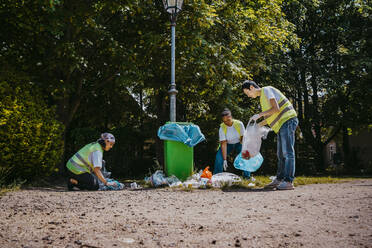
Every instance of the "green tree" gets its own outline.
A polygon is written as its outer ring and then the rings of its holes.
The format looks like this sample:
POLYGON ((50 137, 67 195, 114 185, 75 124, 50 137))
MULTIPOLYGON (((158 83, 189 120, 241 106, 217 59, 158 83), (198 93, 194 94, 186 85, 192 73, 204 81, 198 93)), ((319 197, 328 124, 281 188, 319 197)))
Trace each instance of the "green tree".
POLYGON ((301 131, 304 137, 304 149, 310 150, 306 144, 310 144, 316 158, 316 171, 325 172, 324 148, 332 139, 343 133, 344 152, 347 158, 349 149, 347 143, 348 129, 358 129, 371 123, 371 106, 369 99, 372 93, 368 83, 371 79, 370 70, 371 72, 370 40, 371 8, 366 1, 353 2, 347 1, 303 1, 288 1, 284 3, 283 7, 288 19, 296 26, 296 33, 300 40, 298 49, 293 48, 287 52, 275 54, 266 63, 270 66, 261 72, 259 78, 284 90, 288 96, 294 100, 299 116, 301 131))
MULTIPOLYGON (((0 79, 7 80, 12 76, 20 78, 25 77, 45 93, 43 95, 50 106, 56 106, 58 120, 62 122, 66 129, 65 137, 73 136, 74 129, 87 128, 98 133, 105 130, 120 130, 125 126, 137 134, 139 130, 147 130, 139 140, 140 146, 148 138, 157 140, 157 157, 162 158, 161 144, 156 136, 156 129, 168 120, 168 96, 167 92, 170 79, 170 37, 169 16, 163 9, 161 1, 91 1, 87 2, 65 1, 40 1, 5 1, 0 7, 0 18, 5 21, 0 33, 3 42, 0 54, 0 79)), ((295 43, 296 38, 292 35, 293 26, 286 20, 281 8, 282 1, 186 1, 177 23, 176 55, 177 87, 179 91, 177 98, 178 121, 192 121, 200 126, 210 142, 202 145, 200 161, 212 160, 214 156, 220 112, 223 107, 230 107, 236 117, 248 119, 253 106, 243 101, 241 91, 237 83, 258 73, 266 64, 265 58, 279 49, 286 49, 288 43, 295 43)))
POLYGON ((40 96, 40 92, 31 88, 33 84, 27 85, 22 85, 0 81, 0 147, 1 151, 0 160, 0 182, 2 179, 5 183, 9 183, 13 179, 33 179, 50 175, 52 173, 58 171, 57 164, 63 151, 62 132, 63 134, 63 125, 54 119, 55 112, 45 104, 40 96))

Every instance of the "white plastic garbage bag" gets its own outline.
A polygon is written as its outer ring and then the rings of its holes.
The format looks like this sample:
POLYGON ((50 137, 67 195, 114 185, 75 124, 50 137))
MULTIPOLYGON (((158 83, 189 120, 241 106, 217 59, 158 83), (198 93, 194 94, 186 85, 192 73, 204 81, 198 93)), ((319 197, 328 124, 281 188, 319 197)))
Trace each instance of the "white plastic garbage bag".
POLYGON ((227 172, 224 172, 220 173, 213 175, 211 180, 212 182, 212 186, 215 187, 223 187, 221 186, 226 185, 230 186, 234 183, 236 183, 241 182, 241 178, 238 176, 232 173, 227 172))
POLYGON ((249 153, 249 157, 253 157, 257 155, 259 153, 262 141, 262 139, 266 139, 268 134, 271 129, 265 126, 261 127, 255 121, 251 124, 251 119, 248 124, 244 133, 243 139, 242 152, 242 157, 246 159, 250 159, 245 156, 247 150, 249 153))

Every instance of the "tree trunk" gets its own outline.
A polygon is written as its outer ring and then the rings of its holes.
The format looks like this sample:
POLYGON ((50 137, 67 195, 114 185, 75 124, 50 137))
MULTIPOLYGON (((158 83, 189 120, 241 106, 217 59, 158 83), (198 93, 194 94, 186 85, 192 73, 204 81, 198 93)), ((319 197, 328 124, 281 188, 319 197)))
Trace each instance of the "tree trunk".
MULTIPOLYGON (((59 120, 64 126, 63 139, 63 144, 66 145, 67 141, 67 133, 74 116, 78 109, 80 105, 81 99, 82 84, 83 80, 79 80, 76 91, 76 94, 72 97, 66 94, 65 94, 64 98, 60 100, 57 104, 57 120, 59 120)), ((67 158, 66 149, 64 149, 60 165, 58 166, 61 173, 64 174, 65 172, 65 165, 66 161, 70 158, 67 158)))
POLYGON ((343 126, 342 131, 342 138, 343 136, 342 142, 343 158, 345 166, 349 171, 350 169, 350 164, 349 160, 350 154, 350 149, 349 138, 348 131, 346 126, 343 126))
MULTIPOLYGON (((303 123, 303 99, 302 92, 301 81, 297 89, 297 111, 298 115, 299 123, 303 123)), ((301 71, 299 78, 301 80, 302 80, 302 73, 301 71)))
POLYGON ((311 79, 312 82, 311 85, 313 91, 312 100, 313 104, 312 109, 312 116, 314 121, 312 127, 314 131, 315 135, 315 139, 313 143, 314 144, 313 148, 317 151, 318 157, 318 161, 317 168, 318 172, 324 172, 325 167, 324 164, 324 145, 321 140, 321 126, 318 108, 318 94, 317 96, 318 89, 317 78, 313 75, 311 79))

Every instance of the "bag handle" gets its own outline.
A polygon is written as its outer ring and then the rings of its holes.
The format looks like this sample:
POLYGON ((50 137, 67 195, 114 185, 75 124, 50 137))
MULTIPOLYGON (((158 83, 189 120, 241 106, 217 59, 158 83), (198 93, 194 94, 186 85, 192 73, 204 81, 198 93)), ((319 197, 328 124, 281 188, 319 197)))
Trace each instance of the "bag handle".
MULTIPOLYGON (((249 127, 252 120, 252 118, 250 118, 246 128, 248 128, 249 127)), ((256 125, 256 120, 254 120, 254 125, 256 125)))

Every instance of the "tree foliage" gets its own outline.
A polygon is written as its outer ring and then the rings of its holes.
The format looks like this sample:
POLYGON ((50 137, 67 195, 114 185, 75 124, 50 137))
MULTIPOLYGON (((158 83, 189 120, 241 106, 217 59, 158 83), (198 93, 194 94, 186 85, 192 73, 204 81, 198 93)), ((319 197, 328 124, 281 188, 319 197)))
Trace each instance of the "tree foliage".
POLYGON ((35 179, 36 177, 45 176, 57 171, 56 165, 62 155, 63 149, 62 135, 63 131, 63 125, 54 119, 54 111, 47 106, 40 98, 40 92, 31 89, 31 85, 27 87, 14 84, 3 81, 0 84, 0 134, 1 138, 0 145, 1 152, 0 159, 0 173, 5 173, 0 175, 0 179, 9 182, 12 178, 27 179, 35 179))
MULTIPOLYGON (((348 156, 348 129, 358 130, 367 126, 372 120, 370 98, 372 92, 368 84, 371 80, 371 59, 369 47, 371 43, 370 35, 371 15, 371 6, 365 1, 352 2, 339 0, 335 1, 288 1, 282 6, 288 18, 296 27, 296 33, 300 40, 298 49, 292 49, 288 52, 276 54, 267 60, 268 67, 260 76, 261 81, 265 79, 283 89, 295 102, 299 114, 300 126, 304 139, 305 149, 314 151, 316 171, 325 171, 324 150, 326 144, 339 135, 343 134, 343 151, 346 157, 348 156)), ((354 165, 350 160, 349 165, 354 165)))
MULTIPOLYGON (((199 1, 187 0, 184 4, 176 24, 176 68, 177 100, 177 120, 199 124, 208 141, 197 146, 195 153, 197 166, 212 165, 214 158, 221 109, 228 106, 236 118, 246 122, 253 113, 258 111, 258 102, 245 99, 238 84, 245 79, 252 78, 263 85, 272 85, 281 89, 294 101, 299 114, 304 147, 311 146, 313 151, 320 153, 331 137, 351 128, 355 130, 361 123, 371 123, 369 98, 371 89, 366 86, 370 80, 371 58, 370 46, 371 8, 366 1, 319 1, 305 0, 241 1, 205 0, 199 1)), ((170 22, 160 0, 126 1, 82 1, 60 0, 13 1, 5 0, 0 5, 0 17, 2 21, 0 59, 0 81, 30 83, 41 92, 40 96, 49 107, 57 109, 55 118, 66 128, 62 138, 66 148, 62 164, 85 142, 89 142, 101 132, 109 130, 120 137, 115 148, 107 157, 113 170, 124 176, 144 175, 154 156, 162 162, 162 143, 156 136, 156 130, 168 120, 169 110, 168 90, 170 79, 170 22)), ((275 164, 274 136, 270 136, 264 152, 269 165, 275 164)), ((298 153, 304 161, 315 154, 298 153)), ((322 170, 322 162, 318 160, 318 170, 322 170)))

